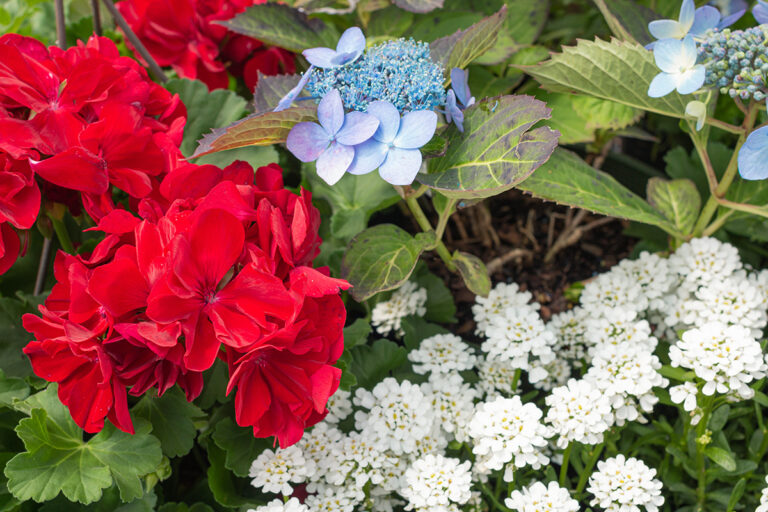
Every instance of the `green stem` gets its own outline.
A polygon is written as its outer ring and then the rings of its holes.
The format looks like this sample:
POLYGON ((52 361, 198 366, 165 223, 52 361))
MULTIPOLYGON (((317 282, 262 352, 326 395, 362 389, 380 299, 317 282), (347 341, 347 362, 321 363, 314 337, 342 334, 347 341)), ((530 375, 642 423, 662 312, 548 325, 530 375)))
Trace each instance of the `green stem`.
POLYGON ((478 482, 478 486, 479 486, 482 493, 483 494, 488 497, 493 504, 497 510, 504 512, 512 512, 500 502, 487 486, 487 485, 481 482, 478 482))
POLYGON ((519 382, 521 375, 521 369, 517 368, 515 371, 511 385, 512 392, 515 393, 517 390, 519 382))
POLYGON ((714 403, 712 399, 707 399, 704 404, 702 413, 702 417, 696 428, 696 458, 698 481, 697 489, 696 490, 698 511, 704 511, 706 502, 706 489, 707 485, 706 478, 706 460, 704 452, 705 446, 700 443, 701 436, 704 436, 707 430, 707 425, 712 412, 714 403))
POLYGON ((720 229, 736 210, 730 210, 720 215, 702 232, 702 236, 710 236, 720 229))
MULTIPOLYGON (((434 231, 429 220, 421 208, 416 197, 412 196, 405 197, 405 200, 407 205, 422 230, 426 233, 434 231)), ((449 251, 440 238, 436 236, 436 244, 433 250, 435 250, 445 264, 449 271, 456 272, 456 268, 449 251)))
POLYGON ((570 456, 573 446, 573 442, 570 442, 563 455, 563 459, 560 471, 559 480, 559 484, 561 487, 565 487, 566 483, 569 461, 570 456))
POLYGON ((586 466, 580 475, 576 490, 576 495, 580 495, 583 491, 586 485, 589 476, 590 476, 592 468, 593 468, 600 456, 602 452, 605 445, 605 441, 596 446, 593 450, 591 457, 588 462, 586 466))
POLYGON ((708 117, 706 121, 706 124, 734 134, 741 134, 744 132, 743 128, 735 125, 718 120, 714 118, 708 117))
POLYGON ((436 235, 439 241, 441 240, 447 226, 448 221, 454 210, 458 200, 451 198, 453 199, 449 199, 444 210, 440 214, 436 230, 436 235))
POLYGON ((56 234, 62 249, 66 252, 70 254, 75 254, 75 250, 63 220, 50 216, 53 226, 54 230, 56 234))

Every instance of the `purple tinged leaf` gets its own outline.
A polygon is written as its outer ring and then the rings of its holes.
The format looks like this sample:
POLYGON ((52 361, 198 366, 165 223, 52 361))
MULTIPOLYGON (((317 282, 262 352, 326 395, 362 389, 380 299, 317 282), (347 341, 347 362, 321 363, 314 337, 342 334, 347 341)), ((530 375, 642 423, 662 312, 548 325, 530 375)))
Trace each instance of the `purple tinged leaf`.
POLYGON ((396 107, 391 103, 386 101, 375 101, 368 104, 367 112, 377 118, 380 123, 378 129, 372 137, 380 142, 389 143, 394 141, 400 127, 400 114, 396 107))
POLYGON ((386 158, 379 168, 379 174, 384 180, 393 185, 410 185, 414 180, 421 166, 422 160, 421 152, 417 149, 403 149, 394 147, 389 149, 386 158))
POLYGON ((336 140, 342 144, 353 146, 362 143, 371 138, 378 128, 380 122, 375 116, 365 113, 354 111, 346 114, 342 128, 336 135, 336 140))
POLYGON ((434 111, 421 110, 407 113, 401 118, 399 131, 393 142, 395 147, 406 149, 416 149, 421 147, 427 143, 434 135, 437 125, 437 115, 434 111))
POLYGON ((316 160, 328 147, 331 137, 321 126, 316 123, 310 122, 303 122, 295 125, 288 134, 286 141, 287 148, 302 162, 310 162, 316 160))
POLYGON ((344 145, 334 141, 318 158, 316 165, 318 175, 329 185, 333 185, 341 179, 351 164, 354 157, 354 148, 344 145))
POLYGON ((336 134, 341 128, 344 122, 344 110, 340 94, 337 89, 331 89, 321 100, 318 106, 317 111, 318 119, 323 128, 332 136, 336 134))
POLYGON ((360 175, 369 173, 380 166, 387 156, 389 149, 389 145, 378 141, 374 139, 370 139, 354 147, 355 155, 351 165, 347 170, 350 174, 360 175))

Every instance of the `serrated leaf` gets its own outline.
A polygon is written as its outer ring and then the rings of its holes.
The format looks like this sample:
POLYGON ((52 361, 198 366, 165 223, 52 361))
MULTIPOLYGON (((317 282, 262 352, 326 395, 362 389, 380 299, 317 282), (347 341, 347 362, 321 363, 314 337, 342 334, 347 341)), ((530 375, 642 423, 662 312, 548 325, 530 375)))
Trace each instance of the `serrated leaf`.
POLYGON ((264 449, 271 448, 271 443, 268 439, 254 437, 252 428, 239 426, 230 419, 226 418, 217 423, 213 435, 213 439, 217 446, 225 452, 224 466, 240 477, 247 477, 251 464, 264 449))
POLYGON ((654 40, 648 29, 649 22, 658 18, 657 14, 650 9, 632 0, 594 0, 614 35, 623 40, 646 45, 654 40))
POLYGON ((537 93, 537 98, 545 102, 552 111, 551 117, 547 123, 549 127, 560 132, 559 144, 571 144, 596 141, 596 130, 617 130, 625 128, 638 120, 642 113, 638 110, 615 102, 592 97, 555 93, 537 93))
POLYGON ((240 118, 245 112, 246 100, 232 91, 221 89, 209 91, 207 86, 199 80, 179 79, 173 79, 164 84, 170 92, 178 94, 187 109, 188 118, 184 131, 184 138, 180 147, 181 152, 187 158, 194 153, 198 140, 213 129, 229 125, 240 118))
POLYGON ((383 224, 366 229, 351 240, 342 260, 341 269, 342 277, 352 284, 351 295, 358 301, 363 301, 380 292, 397 288, 410 276, 422 252, 432 247, 435 243, 435 233, 419 233, 414 237, 395 225, 383 224))
POLYGON ((614 217, 624 218, 657 226, 672 234, 679 234, 673 225, 649 204, 609 175, 590 166, 574 153, 558 148, 546 164, 526 180, 515 187, 530 193, 536 197, 614 217))
POLYGON ((696 222, 701 208, 701 199, 695 184, 689 179, 665 180, 661 178, 654 177, 649 179, 647 186, 647 194, 648 202, 668 220, 682 235, 691 233, 696 222))
POLYGON ((660 71, 655 64, 652 53, 638 44, 613 40, 609 42, 598 39, 594 41, 579 40, 576 46, 563 47, 563 53, 553 54, 550 60, 531 66, 518 66, 532 76, 547 90, 557 92, 582 94, 616 102, 632 107, 673 117, 685 118, 685 107, 689 99, 675 92, 669 94, 661 98, 650 98, 647 94, 648 87, 653 79, 660 71))
POLYGON ((301 78, 299 74, 285 75, 264 75, 259 70, 257 84, 254 90, 253 104, 254 112, 258 113, 262 113, 273 110, 287 93, 297 85, 301 78))
POLYGON ((445 135, 449 142, 448 149, 444 156, 430 160, 428 164, 429 174, 418 174, 417 180, 449 197, 464 198, 478 198, 489 197, 509 189, 526 178, 549 158, 557 144, 557 134, 545 126, 529 131, 533 125, 549 117, 550 111, 544 103, 529 96, 504 96, 486 99, 464 111, 464 134, 452 125, 446 130, 445 135))
MULTIPOLYGON (((495 45, 474 61, 478 64, 491 65, 504 62, 513 54, 525 47, 534 43, 545 25, 548 18, 550 0, 515 0, 513 5, 514 10, 513 14, 506 17, 504 26, 500 31, 495 45)), ((494 1, 492 4, 496 5, 502 3, 494 1)))
POLYGON ((717 464, 727 471, 735 471, 737 467, 736 461, 731 453, 723 449, 716 446, 708 446, 704 451, 705 455, 717 464))
POLYGON ((192 449, 197 432, 193 419, 205 416, 204 412, 192 403, 187 402, 185 396, 179 389, 174 387, 159 397, 146 394, 132 409, 132 413, 137 417, 142 417, 151 422, 153 435, 160 440, 164 454, 170 458, 186 455, 192 449))
POLYGON ((430 45, 430 53, 433 60, 442 66, 448 75, 452 68, 464 68, 478 57, 494 46, 507 14, 507 8, 505 4, 498 12, 476 23, 464 30, 460 30, 451 35, 433 41, 430 45))
POLYGON ((392 0, 396 6, 407 11, 417 13, 424 13, 429 12, 435 9, 443 7, 443 0, 392 0))
POLYGON ((334 27, 316 18, 311 19, 298 10, 283 4, 273 3, 266 3, 250 7, 240 14, 229 20, 214 22, 225 26, 234 32, 256 38, 266 44, 280 47, 298 53, 307 48, 320 47, 326 47, 335 48, 340 35, 334 27))
POLYGON ((385 339, 378 339, 371 345, 363 345, 355 347, 351 350, 352 360, 350 369, 357 379, 359 385, 369 389, 377 384, 393 370, 407 362, 407 352, 405 348, 385 339))
POLYGON ((491 288, 491 283, 486 266, 478 257, 468 253, 457 251, 452 255, 452 261, 455 265, 465 284, 470 291, 475 294, 484 297, 488 296, 491 288))
POLYGON ((288 134, 294 125, 300 122, 316 120, 316 106, 303 105, 278 112, 269 112, 258 114, 253 114, 224 128, 218 128, 203 137, 200 141, 193 158, 220 151, 249 146, 266 146, 285 142, 288 134))

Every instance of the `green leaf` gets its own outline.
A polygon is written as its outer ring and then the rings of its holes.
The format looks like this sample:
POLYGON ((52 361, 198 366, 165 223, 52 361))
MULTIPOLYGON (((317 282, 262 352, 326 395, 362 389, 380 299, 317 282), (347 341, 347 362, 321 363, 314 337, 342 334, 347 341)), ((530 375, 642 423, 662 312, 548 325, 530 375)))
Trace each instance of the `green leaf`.
POLYGON ((340 35, 334 27, 316 18, 311 19, 298 10, 283 4, 273 3, 266 3, 249 7, 246 11, 227 21, 216 22, 235 32, 256 38, 269 45, 277 46, 298 53, 307 48, 322 47, 335 48, 340 35))
POLYGON ((194 158, 220 151, 248 146, 266 146, 285 142, 287 135, 296 123, 316 120, 316 106, 303 105, 298 107, 294 107, 278 112, 269 112, 251 115, 226 127, 215 129, 201 139, 193 156, 194 158))
POLYGON ((194 153, 198 140, 210 130, 228 125, 239 119, 245 112, 246 101, 231 90, 219 89, 210 92, 204 83, 198 80, 180 79, 176 78, 167 82, 165 86, 170 92, 178 94, 187 108, 188 118, 184 131, 184 138, 180 148, 183 155, 187 158, 194 153))
POLYGON ((444 132, 450 144, 445 156, 429 160, 428 166, 429 174, 418 174, 417 180, 449 197, 464 198, 482 198, 492 196, 509 189, 527 177, 547 160, 557 145, 557 134, 545 126, 529 131, 534 124, 549 117, 550 111, 544 103, 528 96, 503 96, 498 98, 485 99, 464 111, 464 134, 452 125, 444 132))
POLYGON ((27 313, 37 313, 36 307, 30 302, 2 296, 0 300, 0 366, 6 375, 13 377, 26 377, 32 374, 32 369, 27 357, 22 351, 23 347, 34 337, 24 329, 21 323, 21 317, 27 313))
POLYGON ((727 471, 735 471, 737 467, 736 461, 731 453, 723 449, 716 446, 708 446, 704 451, 705 455, 717 464, 727 471))
POLYGON ((728 421, 729 415, 731 409, 729 405, 725 404, 716 409, 712 414, 709 420, 708 425, 708 429, 715 433, 720 432, 728 421))
POLYGON ((377 10, 375 15, 371 16, 366 31, 367 38, 384 38, 389 39, 403 36, 413 22, 415 14, 398 8, 396 6, 390 5, 383 9, 377 10))
POLYGON ((685 118, 685 107, 689 99, 675 92, 669 94, 661 98, 650 98, 646 93, 652 80, 660 71, 656 66, 651 52, 637 44, 615 40, 609 42, 598 39, 594 41, 579 40, 576 46, 564 47, 562 53, 553 54, 550 60, 531 66, 518 66, 535 78, 546 89, 553 92, 582 94, 616 102, 632 107, 669 116, 681 118, 685 118))
POLYGON ((605 215, 629 219, 657 226, 671 234, 677 234, 675 227, 644 200, 625 187, 611 176, 588 165, 576 154, 563 149, 557 149, 547 163, 529 178, 515 187, 532 194, 536 197, 588 210, 605 215))
POLYGON ((0 406, 12 407, 16 400, 23 400, 29 396, 30 391, 29 387, 23 379, 15 377, 6 377, 4 372, 0 369, 0 406))
POLYGON ((342 277, 352 284, 351 295, 358 301, 363 301, 380 292, 397 288, 410 276, 422 252, 432 247, 435 243, 435 233, 419 233, 414 237, 395 225, 383 224, 366 229, 351 240, 342 260, 341 269, 342 277))
MULTIPOLYGON (((513 15, 508 15, 505 20, 504 26, 500 31, 495 45, 475 61, 477 64, 492 65, 504 62, 513 54, 525 47, 534 43, 544 27, 548 17, 550 0, 516 0, 512 5, 514 10, 513 15)), ((491 4, 495 7, 502 2, 492 1, 491 4)))
POLYGON ((224 466, 240 477, 247 477, 251 464, 263 450, 271 447, 272 443, 267 439, 254 437, 252 428, 239 426, 229 418, 225 418, 217 423, 213 435, 213 439, 217 446, 225 452, 224 466))
POLYGON ((453 299, 453 295, 441 278, 432 273, 427 268, 421 261, 415 270, 411 280, 427 290, 426 313, 423 317, 428 321, 440 323, 448 323, 455 322, 456 307, 453 299))
POLYGON ((179 388, 175 387, 158 397, 147 394, 131 409, 135 417, 142 417, 151 422, 153 435, 160 440, 164 454, 170 458, 186 455, 192 449, 197 432, 193 419, 204 417, 205 413, 199 408, 193 404, 188 402, 179 388))
POLYGON ((505 4, 498 12, 476 23, 464 30, 460 30, 451 35, 433 41, 430 45, 431 56, 434 61, 443 66, 448 74, 452 68, 464 68, 474 60, 494 46, 499 32, 507 15, 507 8, 505 4))
POLYGON ((264 501, 245 498, 232 475, 224 466, 226 453, 211 442, 207 448, 210 465, 207 471, 207 478, 209 487, 213 494, 216 501, 221 505, 231 508, 236 508, 257 505, 264 505, 264 501))
POLYGON ((632 0, 594 0, 604 17, 613 34, 620 39, 631 42, 646 45, 654 40, 647 28, 649 23, 659 17, 652 10, 632 0))
POLYGON ((396 6, 407 11, 417 13, 424 13, 429 12, 435 9, 443 7, 443 0, 392 0, 396 6))
POLYGON ((349 326, 344 328, 343 332, 345 349, 350 349, 358 345, 365 345, 372 330, 370 322, 364 318, 359 318, 349 326))
POLYGON ((190 506, 185 503, 166 503, 159 507, 157 512, 215 512, 209 505, 199 502, 190 506))
POLYGON ((418 348, 421 342, 425 339, 432 336, 440 334, 448 334, 451 332, 436 324, 430 323, 420 316, 410 315, 403 318, 401 325, 404 333, 403 340, 405 347, 410 351, 418 348))
POLYGON ((491 283, 486 266, 480 258, 471 254, 459 251, 456 251, 452 257, 452 261, 455 265, 465 284, 470 291, 475 294, 484 297, 488 296, 491 288, 491 283))
POLYGON ((647 186, 647 195, 649 203, 666 218, 670 221, 677 231, 683 234, 691 233, 696 222, 701 208, 701 198, 694 182, 688 179, 668 180, 654 177, 649 179, 647 186))
POLYGON ((727 508, 726 512, 732 512, 735 508, 739 501, 743 495, 746 487, 747 479, 742 477, 734 486, 728 501, 727 508))
POLYGON ((257 84, 254 91, 253 103, 254 111, 260 113, 270 111, 274 109, 285 95, 298 84, 301 76, 297 74, 287 75, 264 75, 259 70, 257 84))
POLYGON ((355 347, 351 350, 352 358, 350 369, 357 379, 360 386, 370 389, 385 377, 393 370, 407 362, 407 350, 403 347, 385 339, 378 339, 371 345, 363 345, 355 347))

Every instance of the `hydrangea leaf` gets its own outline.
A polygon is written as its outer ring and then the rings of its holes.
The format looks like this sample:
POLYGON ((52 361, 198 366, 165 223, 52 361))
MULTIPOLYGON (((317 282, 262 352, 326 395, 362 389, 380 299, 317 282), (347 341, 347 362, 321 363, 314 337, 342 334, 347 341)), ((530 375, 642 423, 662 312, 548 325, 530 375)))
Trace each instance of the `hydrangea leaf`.
POLYGON ((87 442, 83 440, 82 432, 70 417, 68 411, 56 398, 56 385, 51 385, 44 391, 30 397, 18 408, 23 411, 27 409, 30 417, 22 420, 15 430, 25 445, 26 451, 15 456, 5 467, 5 474, 8 479, 8 488, 15 497, 22 501, 31 499, 38 502, 51 500, 61 493, 69 500, 86 504, 100 500, 103 489, 117 483, 122 501, 127 502, 144 495, 140 477, 153 471, 159 466, 162 456, 159 440, 150 435, 151 425, 140 418, 134 422, 136 434, 132 435, 119 431, 111 424, 107 424, 103 430, 87 442))
POLYGON ((358 0, 294 0, 293 6, 301 9, 305 12, 310 13, 339 14, 347 14, 354 11, 358 0))
POLYGON ((266 439, 254 437, 252 428, 239 426, 229 418, 225 418, 217 423, 213 435, 213 439, 217 446, 225 452, 224 466, 240 477, 247 477, 251 464, 264 449, 271 448, 272 443, 266 439))
POLYGON ((431 58, 444 67, 447 75, 452 68, 463 68, 494 46, 507 14, 507 6, 503 5, 498 12, 476 23, 464 30, 460 30, 451 35, 433 41, 430 45, 431 58))
POLYGON ((459 132, 455 126, 451 126, 444 132, 449 142, 445 156, 429 160, 429 174, 418 174, 417 180, 449 197, 462 198, 480 198, 492 196, 510 188, 527 177, 547 160, 557 145, 557 133, 546 127, 529 131, 532 126, 549 117, 550 111, 544 103, 528 96, 504 96, 497 98, 488 98, 465 110, 464 133, 459 132))
POLYGON ((414 237, 402 229, 392 224, 383 224, 366 229, 352 239, 342 260, 341 269, 342 277, 352 284, 351 295, 358 301, 363 301, 380 292, 396 288, 409 278, 422 252, 433 247, 436 241, 434 233, 419 233, 414 237))
POLYGON ((614 35, 623 40, 646 45, 654 40, 648 29, 648 23, 660 17, 654 11, 632 0, 594 0, 614 35))
POLYGON ((316 120, 316 107, 312 105, 304 105, 277 112, 269 112, 251 115, 226 127, 215 129, 201 139, 193 157, 197 157, 225 150, 250 146, 266 146, 285 142, 288 134, 294 125, 301 122, 316 120))
POLYGON ((474 255, 456 250, 452 257, 452 261, 455 265, 465 284, 469 290, 477 295, 485 297, 490 293, 491 283, 486 266, 481 259, 474 255))
POLYGON ((246 101, 233 91, 218 89, 210 92, 205 84, 199 80, 179 79, 172 79, 164 85, 170 92, 178 94, 187 108, 188 119, 184 129, 184 138, 180 147, 182 153, 186 158, 193 154, 200 138, 212 129, 228 125, 239 119, 245 112, 246 101))
POLYGON ((563 149, 557 149, 550 160, 540 169, 515 187, 542 199, 584 209, 605 215, 623 218, 657 226, 670 234, 680 235, 676 228, 665 217, 639 196, 635 194, 609 175, 586 164, 578 155, 563 149))
POLYGON ((363 345, 355 347, 351 350, 352 358, 351 371, 357 378, 358 384, 364 388, 371 389, 392 371, 407 362, 407 350, 393 342, 385 339, 379 339, 370 345, 363 345))
POLYGON ((698 217, 701 206, 701 198, 695 184, 689 179, 665 180, 661 178, 653 177, 647 183, 647 197, 650 204, 675 226, 676 230, 684 234, 691 233, 698 217))
POLYGON ((553 54, 550 60, 531 66, 518 66, 532 76, 546 89, 553 92, 573 93, 586 95, 613 101, 632 107, 673 117, 684 118, 687 99, 674 91, 661 98, 650 98, 647 94, 648 87, 659 71, 654 62, 653 54, 638 44, 613 40, 609 42, 597 39, 593 41, 579 40, 576 46, 564 47, 562 53, 553 54))
POLYGON ((417 13, 424 13, 429 12, 435 9, 443 7, 444 0, 392 0, 396 6, 407 11, 417 13))
MULTIPOLYGON (((511 55, 525 47, 534 43, 541 32, 548 18, 550 4, 549 0, 514 0, 514 14, 506 17, 504 25, 498 36, 495 45, 476 60, 476 64, 493 65, 506 61, 511 55)), ((494 0, 491 4, 495 7, 504 2, 494 0)), ((476 95, 481 98, 486 95, 476 95)), ((492 14, 486 10, 486 14, 492 14)))
POLYGON ((216 22, 237 33, 253 37, 260 40, 266 44, 280 47, 298 53, 307 48, 320 47, 335 48, 340 35, 333 26, 315 18, 311 19, 299 10, 283 4, 273 3, 266 3, 250 7, 244 12, 229 20, 216 22))
POLYGON ((132 409, 133 417, 142 417, 151 422, 153 435, 160 440, 164 455, 170 457, 177 457, 185 455, 192 449, 197 432, 193 419, 206 416, 204 412, 193 404, 188 402, 179 388, 174 387, 159 397, 146 394, 132 409))

